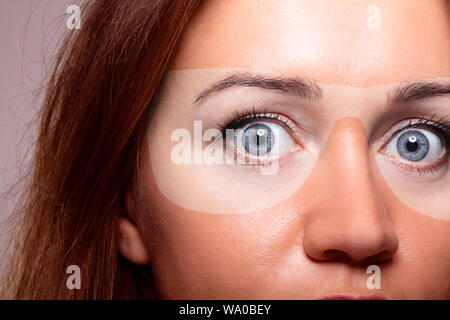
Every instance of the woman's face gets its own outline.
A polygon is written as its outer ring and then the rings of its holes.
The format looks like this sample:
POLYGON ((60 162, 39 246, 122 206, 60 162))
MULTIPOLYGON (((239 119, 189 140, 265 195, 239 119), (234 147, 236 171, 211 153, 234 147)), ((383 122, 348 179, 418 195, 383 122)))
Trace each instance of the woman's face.
POLYGON ((211 0, 204 4, 184 34, 180 49, 166 77, 148 127, 147 143, 144 148, 140 191, 146 204, 140 206, 145 219, 139 228, 148 250, 158 289, 162 298, 201 299, 313 299, 327 297, 383 297, 393 299, 450 299, 450 172, 448 151, 450 134, 450 11, 445 1, 399 0, 284 1, 236 0, 211 0), (368 267, 374 265, 379 272, 368 273, 368 267))

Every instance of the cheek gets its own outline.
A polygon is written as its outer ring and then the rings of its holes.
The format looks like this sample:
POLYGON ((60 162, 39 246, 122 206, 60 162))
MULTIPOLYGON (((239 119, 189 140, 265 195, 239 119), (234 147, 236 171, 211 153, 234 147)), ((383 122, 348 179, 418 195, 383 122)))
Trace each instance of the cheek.
MULTIPOLYGON (((153 267, 163 296, 174 298, 200 298, 211 297, 227 299, 253 298, 265 293, 273 297, 276 288, 272 287, 270 292, 263 289, 269 286, 276 269, 283 267, 285 257, 296 247, 295 253, 301 252, 298 247, 301 243, 300 223, 295 207, 288 201, 268 210, 242 215, 215 215, 198 213, 176 206, 162 197, 153 198, 153 203, 158 209, 153 219, 159 234, 152 249, 157 262, 153 267)), ((307 257, 295 258, 295 269, 299 271, 307 257)))
MULTIPOLYGON (((147 234, 148 244, 152 257, 152 267, 161 298, 182 299, 201 299, 214 297, 216 299, 236 299, 273 298, 277 290, 273 285, 274 274, 280 274, 276 270, 285 270, 285 257, 292 254, 294 248, 296 259, 291 259, 291 265, 288 269, 299 274, 303 265, 307 260, 301 249, 301 218, 294 201, 288 199, 269 209, 255 211, 250 214, 211 214, 190 210, 180 206, 169 200, 161 192, 154 179, 148 147, 144 145, 145 151, 143 161, 144 185, 145 196, 151 209, 150 217, 146 220, 147 230, 153 230, 147 234)), ((187 186, 180 178, 175 176, 171 183, 181 189, 187 186)), ((205 194, 199 199, 209 201, 209 195, 205 194)), ((292 279, 283 271, 285 280, 292 279)), ((285 284, 280 283, 276 286, 287 288, 285 284)))
MULTIPOLYGON (((320 265, 310 260, 303 250, 303 236, 304 221, 297 211, 294 200, 290 199, 272 209, 244 215, 212 215, 193 212, 174 205, 162 196, 152 197, 157 212, 152 219, 158 233, 152 247, 154 258, 153 268, 162 297, 174 299, 199 299, 211 297, 218 299, 250 299, 311 298, 323 287, 336 280, 336 275, 346 267, 334 264, 320 265)), ((399 205, 395 210, 395 224, 400 245, 398 252, 390 265, 382 268, 382 279, 384 288, 396 291, 400 288, 407 297, 415 299, 441 299, 449 296, 450 262, 450 223, 412 212, 399 205)), ((363 284, 366 280, 365 273, 361 271, 361 276, 355 277, 363 284)))
POLYGON ((450 222, 436 219, 419 214, 399 207, 395 222, 399 239, 399 250, 393 262, 396 268, 387 269, 383 276, 396 284, 413 299, 443 299, 443 297, 450 298, 450 222))
MULTIPOLYGON (((383 212, 388 212, 400 246, 391 261, 382 266, 382 287, 389 293, 394 293, 397 298, 427 299, 449 297, 450 261, 450 221, 436 219, 413 210, 402 202, 391 190, 376 167, 372 168, 373 175, 356 174, 345 179, 339 179, 333 175, 339 172, 339 167, 330 166, 335 162, 346 163, 353 168, 360 168, 366 159, 357 162, 357 156, 339 158, 332 147, 346 145, 340 140, 331 139, 318 167, 296 194, 272 207, 247 214, 206 214, 184 208, 168 200, 160 191, 154 180, 148 149, 144 153, 144 191, 151 208, 148 230, 153 230, 147 237, 152 259, 152 266, 161 297, 176 299, 246 299, 309 298, 316 296, 322 291, 331 292, 337 288, 344 290, 365 289, 367 277, 365 268, 337 262, 319 263, 309 258, 304 249, 308 232, 314 225, 321 237, 328 236, 336 229, 348 230, 349 225, 342 222, 371 212, 362 211, 371 199, 378 204, 383 204, 383 212), (372 180, 365 194, 361 177, 370 176, 372 180), (341 183, 330 186, 330 176, 341 183), (356 206, 354 199, 361 199, 361 206, 356 206), (348 190, 352 190, 352 197, 348 197, 348 190), (345 188, 343 182, 349 183, 349 188, 345 188)), ((368 140, 365 135, 359 136, 348 130, 353 144, 368 140)), ((181 190, 186 184, 179 178, 172 181, 173 187, 181 190)), ((353 120, 349 119, 344 124, 358 128, 353 120)))

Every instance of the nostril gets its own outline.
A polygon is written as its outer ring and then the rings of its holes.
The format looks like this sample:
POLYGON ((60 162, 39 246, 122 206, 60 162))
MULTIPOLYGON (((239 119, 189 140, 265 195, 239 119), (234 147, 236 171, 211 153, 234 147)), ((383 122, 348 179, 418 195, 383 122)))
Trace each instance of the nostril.
POLYGON ((322 252, 322 258, 325 260, 333 260, 341 257, 346 254, 345 253, 341 251, 333 249, 329 249, 322 252))
POLYGON ((366 263, 372 263, 385 262, 393 257, 393 251, 389 250, 383 250, 383 251, 371 254, 370 250, 362 250, 358 253, 344 250, 334 249, 329 249, 321 252, 320 259, 325 261, 340 260, 344 259, 345 260, 358 261, 366 263))
POLYGON ((371 262, 383 262, 392 258, 393 254, 393 252, 389 250, 385 250, 377 254, 367 258, 368 261, 371 262))

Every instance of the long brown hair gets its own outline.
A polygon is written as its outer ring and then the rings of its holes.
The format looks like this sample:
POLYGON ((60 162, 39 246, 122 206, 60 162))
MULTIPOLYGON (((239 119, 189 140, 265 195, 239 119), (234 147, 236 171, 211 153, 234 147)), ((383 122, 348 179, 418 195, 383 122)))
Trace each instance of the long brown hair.
POLYGON ((202 0, 92 0, 83 5, 81 30, 68 31, 58 54, 42 106, 36 148, 29 180, 20 214, 20 227, 16 236, 14 251, 3 288, 2 298, 18 299, 101 299, 154 297, 156 292, 152 288, 151 271, 128 263, 118 255, 117 240, 118 235, 117 226, 118 216, 124 209, 123 197, 125 190, 135 183, 139 148, 145 136, 146 123, 151 103, 171 59, 174 55, 182 32, 202 0), (70 265, 78 265, 81 270, 81 290, 68 290, 66 268, 70 265))

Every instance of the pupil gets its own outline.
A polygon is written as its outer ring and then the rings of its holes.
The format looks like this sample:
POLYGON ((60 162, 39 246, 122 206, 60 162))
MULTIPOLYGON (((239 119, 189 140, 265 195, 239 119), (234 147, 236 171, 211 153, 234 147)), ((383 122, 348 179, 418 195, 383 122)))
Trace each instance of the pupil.
POLYGON ((418 151, 417 150, 419 146, 417 142, 412 142, 408 141, 406 145, 406 147, 407 151, 412 152, 418 151))
POLYGON ((256 143, 259 147, 260 143, 260 137, 257 133, 256 138, 256 143))
POLYGON ((417 130, 408 130, 400 136, 397 142, 397 149, 401 157, 409 161, 417 162, 420 161, 426 157, 429 151, 430 147, 430 143, 427 138, 424 134, 417 130))
POLYGON ((263 136, 258 133, 255 136, 254 134, 254 138, 253 142, 258 146, 261 146, 259 145, 264 144, 264 136, 263 136))
POLYGON ((250 126, 245 130, 243 138, 244 148, 245 146, 246 151, 253 155, 263 155, 267 154, 270 150, 272 146, 273 142, 273 138, 269 127, 263 124, 257 123, 259 124, 254 124, 250 126))

